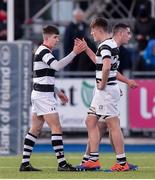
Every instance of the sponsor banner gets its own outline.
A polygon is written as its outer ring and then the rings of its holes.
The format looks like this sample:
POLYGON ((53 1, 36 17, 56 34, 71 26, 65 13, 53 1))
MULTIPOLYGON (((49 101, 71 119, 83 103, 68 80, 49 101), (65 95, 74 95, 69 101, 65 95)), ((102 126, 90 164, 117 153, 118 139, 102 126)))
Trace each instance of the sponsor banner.
POLYGON ((19 88, 20 100, 19 105, 20 103, 21 120, 20 118, 21 126, 21 141, 20 143, 21 147, 22 150, 23 146, 23 141, 28 130, 29 123, 30 117, 30 106, 31 88, 32 70, 32 43, 30 42, 20 41, 16 44, 18 45, 19 53, 19 65, 20 69, 18 73, 19 79, 20 79, 19 84, 19 88))
POLYGON ((21 143, 23 139, 22 135, 23 129, 27 129, 29 120, 26 116, 29 116, 29 111, 30 103, 28 103, 30 98, 30 94, 28 92, 28 86, 30 90, 31 73, 31 69, 29 69, 29 73, 26 73, 27 69, 28 63, 31 64, 31 52, 32 54, 31 45, 29 48, 29 52, 26 51, 26 48, 24 48, 24 44, 19 47, 20 42, 16 43, 0 42, 0 154, 6 155, 13 154, 17 154, 21 152, 21 143), (22 128, 26 125, 27 127, 22 128))
POLYGON ((155 85, 155 80, 137 80, 137 82, 139 85, 139 87, 133 90, 130 90, 129 93, 129 120, 130 128, 133 129, 151 129, 155 128, 155 88, 154 83, 155 85))
MULTIPOLYGON (((69 98, 69 102, 67 105, 63 105, 59 104, 58 109, 59 114, 62 125, 65 128, 85 128, 85 121, 87 114, 88 109, 91 102, 94 88, 94 78, 85 78, 87 79, 81 78, 72 79, 70 78, 64 78, 60 79, 56 79, 56 86, 60 89, 64 91, 69 98)), ((120 106, 120 110, 121 116, 120 115, 121 121, 121 127, 126 129, 127 125, 127 100, 126 102, 127 94, 127 87, 122 83, 120 83, 120 87, 123 93, 119 106, 120 106)))
POLYGON ((16 153, 19 146, 18 147, 19 140, 17 136, 19 132, 19 119, 20 117, 18 109, 19 105, 18 104, 19 97, 18 96, 18 89, 17 91, 19 79, 17 73, 19 69, 18 60, 18 47, 14 44, 10 44, 6 43, 4 44, 0 43, 0 154, 4 154, 8 155, 12 153, 16 153))

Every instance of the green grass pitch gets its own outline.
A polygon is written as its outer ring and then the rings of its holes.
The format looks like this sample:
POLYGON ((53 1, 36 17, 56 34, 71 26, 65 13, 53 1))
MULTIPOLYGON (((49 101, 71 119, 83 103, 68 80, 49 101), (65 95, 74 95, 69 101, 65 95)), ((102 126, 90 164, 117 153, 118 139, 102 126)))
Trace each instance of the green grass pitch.
MULTIPOLYGON (((108 173, 102 172, 59 172, 57 170, 57 162, 54 153, 43 153, 45 154, 34 153, 31 158, 31 162, 34 167, 39 168, 43 170, 42 172, 20 172, 18 171, 21 160, 21 156, 0 156, 0 179, 55 179, 155 179, 155 152, 154 154, 146 153, 127 153, 128 161, 132 163, 139 165, 139 171, 123 172, 108 173)), ((102 165, 102 168, 105 169, 109 168, 115 162, 115 158, 114 154, 108 153, 100 154, 100 161, 102 165)), ((67 160, 74 165, 78 165, 79 164, 81 160, 82 154, 76 153, 66 153, 65 155, 67 160)))

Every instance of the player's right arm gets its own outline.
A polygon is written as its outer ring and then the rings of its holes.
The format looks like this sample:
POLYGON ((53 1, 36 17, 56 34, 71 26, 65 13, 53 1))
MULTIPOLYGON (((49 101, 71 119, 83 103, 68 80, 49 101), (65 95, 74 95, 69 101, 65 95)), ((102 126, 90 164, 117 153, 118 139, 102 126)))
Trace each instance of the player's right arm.
POLYGON ((86 50, 85 51, 86 53, 92 61, 92 62, 96 63, 96 56, 94 52, 87 46, 86 50))

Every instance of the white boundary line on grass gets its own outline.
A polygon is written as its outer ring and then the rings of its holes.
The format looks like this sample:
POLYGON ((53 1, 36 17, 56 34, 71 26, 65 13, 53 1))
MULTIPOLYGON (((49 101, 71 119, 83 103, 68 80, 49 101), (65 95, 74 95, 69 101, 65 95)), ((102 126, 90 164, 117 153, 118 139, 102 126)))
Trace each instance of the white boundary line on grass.
MULTIPOLYGON (((43 155, 42 157, 34 156, 32 154, 32 158, 35 159, 43 159, 41 160, 46 159, 50 159, 48 158, 52 159, 56 159, 57 158, 53 155, 51 156, 50 154, 49 156, 45 155, 46 156, 43 155)), ((77 155, 71 155, 73 156, 69 155, 66 155, 66 158, 74 159, 76 159, 74 160, 79 159, 79 156, 77 155)), ((140 156, 142 157, 137 156, 139 157, 130 157, 133 159, 140 159, 138 158, 143 159, 148 159, 148 157, 140 156)), ((103 160, 105 156, 105 159, 111 159, 109 160, 114 159, 115 159, 115 156, 111 157, 106 157, 106 155, 103 155, 102 159, 103 157, 103 160)), ((82 154, 81 157, 82 159, 82 154)), ((1 158, 3 158, 2 156, 1 158)), ((4 158, 6 158, 5 156, 4 158)), ((7 158, 9 158, 8 156, 7 158)), ((10 158, 12 158, 11 156, 10 158)))

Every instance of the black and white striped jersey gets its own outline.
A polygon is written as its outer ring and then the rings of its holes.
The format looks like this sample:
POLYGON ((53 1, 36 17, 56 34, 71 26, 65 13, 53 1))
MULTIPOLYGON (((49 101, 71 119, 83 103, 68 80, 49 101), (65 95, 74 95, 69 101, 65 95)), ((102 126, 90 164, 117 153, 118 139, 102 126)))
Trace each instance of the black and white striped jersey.
POLYGON ((76 55, 73 51, 68 55, 60 60, 59 61, 55 59, 55 58, 52 54, 51 50, 47 47, 45 45, 41 45, 37 50, 35 53, 33 64, 33 90, 31 96, 34 99, 36 99, 44 97, 53 97, 54 93, 55 77, 55 71, 59 71, 60 70, 70 63, 76 55))
POLYGON ((55 61, 57 61, 53 55, 52 54, 50 49, 43 45, 42 45, 40 46, 39 46, 35 53, 33 64, 33 89, 32 94, 33 98, 38 98, 46 96, 53 95, 54 91, 55 77, 55 69, 52 69, 52 63, 55 61))
POLYGON ((113 40, 115 39, 108 39, 106 40, 100 44, 96 53, 96 80, 101 80, 102 78, 102 72, 103 62, 105 58, 110 58, 111 60, 111 67, 109 75, 107 84, 116 84, 117 80, 116 82, 116 77, 117 71, 119 64, 119 49, 115 41, 113 40))

